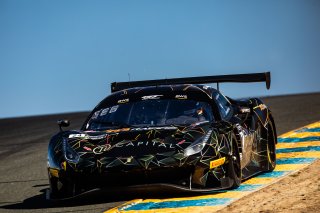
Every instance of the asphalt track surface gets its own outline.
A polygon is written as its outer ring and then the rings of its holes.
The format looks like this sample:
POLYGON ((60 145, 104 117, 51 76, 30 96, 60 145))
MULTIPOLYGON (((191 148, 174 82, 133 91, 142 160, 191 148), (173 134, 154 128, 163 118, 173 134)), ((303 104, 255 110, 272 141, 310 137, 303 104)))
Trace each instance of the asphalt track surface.
MULTIPOLYGON (((53 202, 45 200, 45 191, 48 187, 46 167, 46 155, 48 142, 51 136, 59 130, 54 121, 62 118, 71 120, 71 129, 78 129, 88 114, 88 112, 78 113, 42 116, 7 119, 0 119, 0 212, 13 212, 17 211, 22 212, 101 212, 122 204, 127 201, 138 198, 165 198, 178 196, 182 197, 185 195, 168 192, 141 192, 137 193, 127 192, 108 193, 102 192, 87 195, 74 200, 63 202, 53 202)), ((273 112, 277 127, 278 135, 320 120, 320 93, 308 94, 262 98, 273 112)), ((259 209, 259 204, 251 203, 247 203, 248 209, 252 209, 252 205, 259 209)), ((234 212, 238 211, 232 208, 232 203, 228 208, 234 212)), ((276 205, 276 200, 272 202, 276 205)))

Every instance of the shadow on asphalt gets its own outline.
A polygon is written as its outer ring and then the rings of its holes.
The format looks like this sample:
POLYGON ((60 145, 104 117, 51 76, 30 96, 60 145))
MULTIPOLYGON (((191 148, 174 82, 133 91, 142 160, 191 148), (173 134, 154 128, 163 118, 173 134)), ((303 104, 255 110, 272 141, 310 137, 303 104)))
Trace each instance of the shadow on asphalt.
MULTIPOLYGON (((46 193, 47 189, 40 190, 41 194, 26 199, 20 203, 9 204, 0 206, 0 209, 26 209, 30 210, 35 209, 45 209, 49 208, 70 207, 90 205, 108 203, 121 202, 125 202, 130 200, 139 198, 140 199, 162 199, 176 197, 184 197, 192 195, 199 195, 199 193, 190 193, 180 192, 172 191, 174 192, 162 191, 156 191, 152 190, 147 192, 139 191, 122 191, 114 192, 116 191, 109 192, 106 190, 99 190, 87 193, 74 198, 63 200, 46 200, 46 193)), ((34 187, 39 187, 39 185, 35 185, 34 187)))

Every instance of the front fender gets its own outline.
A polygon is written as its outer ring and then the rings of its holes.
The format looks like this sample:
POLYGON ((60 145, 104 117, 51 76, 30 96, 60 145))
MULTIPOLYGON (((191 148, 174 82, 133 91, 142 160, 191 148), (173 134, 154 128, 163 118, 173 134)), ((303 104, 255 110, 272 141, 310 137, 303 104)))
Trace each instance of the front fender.
POLYGON ((258 121, 266 128, 267 125, 270 118, 269 117, 270 111, 268 107, 262 102, 263 101, 257 98, 253 98, 255 99, 250 99, 250 103, 252 110, 254 114, 253 115, 254 120, 258 121))
POLYGON ((62 141, 63 137, 69 137, 67 136, 73 133, 79 133, 76 131, 70 130, 72 131, 63 131, 58 133, 51 138, 48 147, 48 165, 47 163, 48 168, 59 169, 63 169, 61 165, 62 162, 65 161, 64 156, 62 149, 62 141))

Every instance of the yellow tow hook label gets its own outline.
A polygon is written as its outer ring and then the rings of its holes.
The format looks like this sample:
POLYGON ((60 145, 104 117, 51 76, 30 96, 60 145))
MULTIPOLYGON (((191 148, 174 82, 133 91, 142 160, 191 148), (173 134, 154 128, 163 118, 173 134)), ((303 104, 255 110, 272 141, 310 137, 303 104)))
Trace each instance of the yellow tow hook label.
POLYGON ((226 157, 222 157, 224 158, 220 158, 216 160, 212 161, 210 161, 210 169, 212 169, 222 165, 225 163, 226 157))
POLYGON ((66 161, 63 161, 61 164, 62 167, 65 172, 66 170, 66 161))
POLYGON ((54 177, 59 178, 59 171, 56 169, 54 169, 50 168, 49 171, 50 175, 54 177))

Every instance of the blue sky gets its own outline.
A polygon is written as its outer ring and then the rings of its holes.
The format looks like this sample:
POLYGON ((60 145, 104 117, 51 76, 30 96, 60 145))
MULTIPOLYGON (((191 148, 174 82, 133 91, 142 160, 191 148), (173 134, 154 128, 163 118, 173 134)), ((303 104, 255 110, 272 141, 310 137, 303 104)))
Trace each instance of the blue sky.
POLYGON ((129 72, 132 80, 136 80, 258 72, 268 70, 272 72, 271 90, 266 90, 263 83, 243 84, 224 84, 220 88, 225 94, 234 97, 264 96, 313 92, 320 92, 320 1, 312 0, 224 1, 220 0, 200 1, 169 1, 165 0, 135 1, 116 0, 112 1, 88 1, 74 0, 62 1, 40 0, 0 0, 0 118, 76 111, 91 110, 99 101, 110 93, 110 83, 114 81, 127 81, 129 72))

